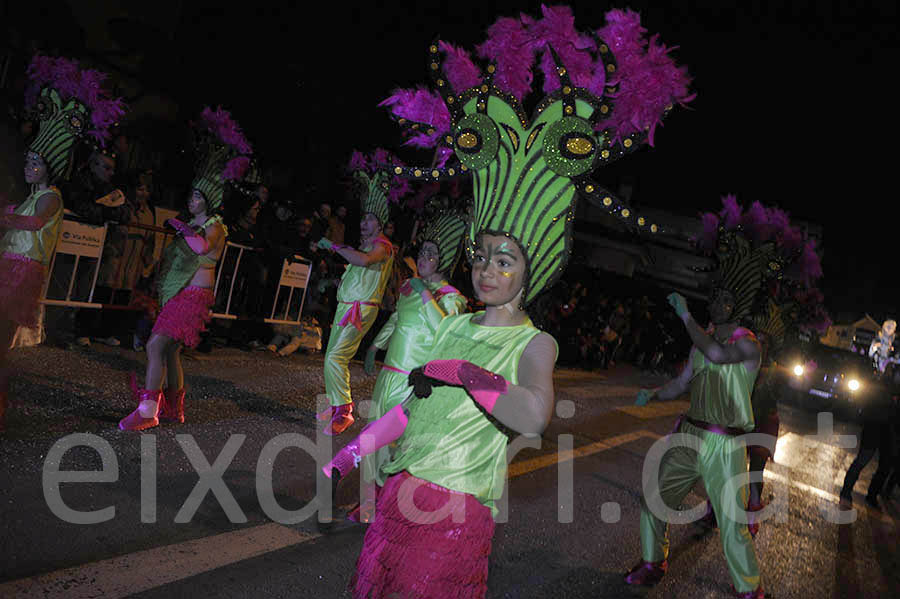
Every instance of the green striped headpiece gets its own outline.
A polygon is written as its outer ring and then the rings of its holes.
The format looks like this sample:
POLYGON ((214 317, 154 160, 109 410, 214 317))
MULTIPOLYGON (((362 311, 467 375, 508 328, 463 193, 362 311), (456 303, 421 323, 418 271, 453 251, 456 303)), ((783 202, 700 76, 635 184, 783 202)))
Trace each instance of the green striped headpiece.
POLYGON ((465 233, 466 224, 464 218, 455 211, 445 210, 430 220, 422 235, 422 242, 433 242, 439 250, 439 260, 438 271, 449 277, 456 265, 462 245, 462 240, 465 233))
POLYGON ((360 185, 361 216, 371 212, 378 218, 383 228, 389 219, 388 194, 390 188, 389 183, 390 175, 384 171, 378 171, 371 177, 364 171, 358 170, 353 173, 354 178, 360 185))
POLYGON ((47 167, 50 180, 57 181, 64 178, 74 150, 76 140, 84 134, 88 125, 88 111, 84 104, 73 98, 64 104, 58 92, 54 88, 44 87, 35 107, 36 114, 39 121, 39 130, 37 135, 29 145, 29 150, 41 156, 47 167))
POLYGON ((222 204, 224 196, 225 182, 223 172, 228 161, 233 155, 229 148, 224 146, 211 146, 197 170, 191 187, 201 192, 206 200, 208 210, 213 211, 218 209, 222 204))

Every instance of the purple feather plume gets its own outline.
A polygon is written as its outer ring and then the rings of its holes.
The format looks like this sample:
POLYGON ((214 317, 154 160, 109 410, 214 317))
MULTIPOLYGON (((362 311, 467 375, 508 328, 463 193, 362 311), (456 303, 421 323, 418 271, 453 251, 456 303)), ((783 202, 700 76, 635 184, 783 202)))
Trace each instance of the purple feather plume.
POLYGON ((532 67, 535 57, 535 50, 531 35, 520 19, 505 17, 495 22, 488 30, 488 40, 475 48, 480 56, 496 64, 496 70, 493 81, 498 88, 521 100, 530 92, 533 79, 532 67))
POLYGON ((556 71, 556 65, 549 50, 550 46, 555 50, 575 86, 586 88, 590 86, 594 78, 595 61, 592 52, 596 47, 594 39, 577 31, 574 24, 574 17, 569 6, 558 6, 550 7, 542 6, 543 18, 535 23, 530 29, 534 42, 535 49, 542 52, 540 64, 544 75, 543 91, 548 94, 560 89, 560 78, 556 71))
POLYGON ((242 180, 250 165, 250 159, 246 156, 238 156, 228 161, 223 171, 222 178, 225 180, 242 180))
POLYGON ((620 86, 615 98, 616 105, 610 118, 598 123, 598 129, 609 128, 613 133, 613 140, 648 130, 648 142, 653 146, 655 129, 666 109, 674 104, 686 104, 695 97, 689 90, 691 79, 685 67, 678 67, 668 54, 672 50, 659 42, 657 35, 645 40, 646 31, 640 24, 639 15, 632 11, 613 10, 606 14, 607 25, 597 31, 598 36, 605 40, 611 47, 618 63, 615 80, 620 86))
POLYGON ((742 209, 738 203, 735 195, 729 194, 722 198, 723 207, 719 214, 723 222, 724 227, 729 230, 736 228, 742 222, 742 209))
POLYGON ((27 108, 33 106, 44 87, 50 87, 56 90, 64 102, 73 98, 85 105, 90 113, 93 129, 86 132, 101 144, 110 138, 109 128, 116 123, 124 116, 126 107, 121 99, 113 98, 102 86, 107 77, 105 73, 91 69, 81 70, 76 62, 62 57, 56 58, 35 54, 27 70, 27 75, 30 81, 25 94, 25 104, 27 108))
POLYGON ((368 170, 368 165, 366 157, 363 153, 356 150, 354 150, 351 156, 348 166, 348 170, 352 171, 363 170, 368 170))
POLYGON ((440 96, 423 88, 412 90, 399 89, 378 105, 388 107, 393 115, 407 120, 432 126, 435 130, 433 134, 429 135, 425 132, 417 132, 404 144, 422 147, 433 147, 450 129, 451 120, 449 111, 440 96))
POLYGON ((206 129, 213 134, 222 142, 230 146, 239 154, 252 154, 252 149, 249 143, 244 136, 238 123, 233 120, 228 112, 220 106, 214 111, 209 107, 205 107, 201 114, 200 120, 198 125, 206 129))
POLYGON ((481 84, 482 76, 479 70, 472 61, 468 52, 451 44, 439 41, 439 49, 445 54, 444 67, 447 78, 454 92, 460 94, 466 90, 481 84))

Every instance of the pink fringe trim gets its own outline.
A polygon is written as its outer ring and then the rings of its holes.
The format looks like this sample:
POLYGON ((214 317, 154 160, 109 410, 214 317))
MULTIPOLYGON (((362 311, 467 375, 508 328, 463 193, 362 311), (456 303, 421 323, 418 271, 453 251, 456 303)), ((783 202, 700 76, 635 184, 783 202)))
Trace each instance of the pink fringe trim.
POLYGON ((42 292, 46 274, 46 268, 41 262, 16 254, 5 252, 0 257, 0 313, 2 317, 25 327, 33 327, 38 324, 39 302, 42 292))
POLYGON ((211 289, 191 286, 182 290, 164 305, 151 332, 161 334, 179 341, 192 348, 198 346, 200 339, 199 334, 206 330, 206 325, 211 319, 210 308, 214 302, 214 295, 211 289))
POLYGON ((490 511, 472 496, 448 490, 403 472, 388 479, 378 497, 376 516, 366 532, 364 543, 350 586, 355 599, 367 599, 388 597, 434 599, 466 599, 483 598, 487 590, 488 565, 494 526, 490 511), (418 523, 410 520, 415 514, 413 506, 422 512, 450 512, 441 521, 418 523))

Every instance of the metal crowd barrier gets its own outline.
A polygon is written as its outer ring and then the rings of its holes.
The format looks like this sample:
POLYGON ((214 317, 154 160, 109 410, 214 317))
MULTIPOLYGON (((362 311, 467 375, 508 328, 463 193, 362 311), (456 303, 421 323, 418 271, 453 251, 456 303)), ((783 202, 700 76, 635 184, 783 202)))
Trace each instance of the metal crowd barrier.
POLYGON ((308 285, 311 266, 311 261, 294 254, 293 262, 284 260, 279 284, 275 294, 270 318, 263 319, 266 323, 277 324, 300 324, 302 311, 304 305, 306 292, 308 285), (280 320, 275 318, 279 295, 282 287, 289 287, 288 299, 285 304, 284 315, 280 320), (302 293, 299 308, 297 312, 296 320, 289 319, 289 313, 294 293, 298 289, 302 289, 302 293))
MULTIPOLYGON (((121 309, 122 306, 95 302, 94 298, 101 267, 104 249, 109 231, 111 227, 121 227, 154 232, 157 236, 157 241, 161 248, 167 244, 169 238, 174 236, 175 232, 170 229, 136 223, 123 224, 109 223, 102 225, 92 225, 70 218, 64 218, 62 224, 43 289, 40 303, 49 306, 100 309, 106 308, 121 309), (60 255, 75 257, 66 287, 65 299, 47 297, 54 279, 54 269, 60 255), (78 268, 83 259, 96 260, 91 277, 90 287, 85 298, 72 299, 78 277, 78 268), (162 238, 160 243, 159 237, 161 233, 162 238)), ((158 273, 160 261, 156 259, 154 267, 158 273)))
MULTIPOLYGON (((44 285, 41 301, 44 305, 77 308, 106 309, 128 309, 124 306, 95 302, 94 297, 103 258, 103 251, 110 227, 120 227, 149 231, 157 234, 155 254, 159 254, 176 233, 170 229, 135 223, 124 224, 110 223, 100 226, 87 224, 67 217, 63 222, 55 250, 51 260, 49 274, 44 285), (52 280, 58 282, 54 275, 54 267, 58 264, 57 256, 74 256, 71 273, 64 286, 66 290, 64 299, 48 297, 52 280), (73 299, 81 259, 97 260, 94 265, 86 300, 80 297, 73 299)), ((274 324, 296 324, 300 323, 312 262, 296 254, 293 261, 284 260, 270 315, 264 322, 274 324), (289 289, 283 315, 276 318, 279 297, 284 287, 289 289), (302 290, 300 298, 300 305, 295 319, 291 317, 291 306, 298 290, 302 290)), ((236 320, 241 316, 232 312, 233 297, 242 259, 246 252, 259 252, 259 249, 233 242, 227 242, 218 262, 214 292, 215 298, 219 298, 223 279, 227 256, 236 251, 237 257, 231 270, 227 299, 224 312, 213 311, 212 316, 219 319, 236 320)), ((162 261, 156 257, 154 267, 157 274, 162 261)))

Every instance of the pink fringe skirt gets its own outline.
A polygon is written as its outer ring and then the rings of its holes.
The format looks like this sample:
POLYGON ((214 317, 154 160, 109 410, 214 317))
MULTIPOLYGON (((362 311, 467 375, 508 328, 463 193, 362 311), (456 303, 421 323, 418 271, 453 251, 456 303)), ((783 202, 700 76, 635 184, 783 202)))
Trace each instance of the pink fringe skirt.
POLYGON ((5 252, 0 257, 0 315, 5 318, 25 327, 33 327, 38 324, 39 308, 39 303, 46 275, 46 268, 41 262, 16 254, 5 252))
POLYGON ((152 330, 156 334, 160 334, 179 341, 192 348, 198 346, 200 339, 199 334, 206 330, 206 325, 211 319, 210 308, 214 302, 214 295, 212 289, 190 286, 182 290, 164 305, 152 330))
POLYGON ((365 534, 364 543, 350 586, 355 599, 372 599, 390 597, 401 599, 468 599, 483 598, 487 590, 488 564, 495 525, 490 510, 470 495, 448 490, 403 472, 389 478, 378 496, 376 516, 365 534), (430 511, 438 515, 427 516, 430 511))

